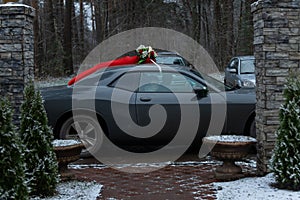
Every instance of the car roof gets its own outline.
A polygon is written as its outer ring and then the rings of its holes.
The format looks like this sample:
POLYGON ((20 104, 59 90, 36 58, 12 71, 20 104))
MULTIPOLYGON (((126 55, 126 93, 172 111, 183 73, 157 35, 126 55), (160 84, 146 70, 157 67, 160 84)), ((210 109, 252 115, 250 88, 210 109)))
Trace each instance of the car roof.
POLYGON ((135 64, 133 65, 125 65, 109 67, 105 68, 102 70, 97 71, 87 76, 88 77, 98 76, 100 72, 101 73, 121 73, 125 71, 131 71, 129 70, 140 71, 159 71, 161 70, 166 71, 170 71, 173 69, 176 71, 191 71, 186 66, 174 65, 166 65, 158 64, 160 65, 150 64, 135 64))
POLYGON ((245 56, 238 56, 234 57, 237 58, 241 60, 251 60, 255 59, 255 57, 251 55, 247 55, 245 56))
POLYGON ((189 71, 189 68, 185 67, 187 66, 173 65, 165 65, 161 64, 157 65, 153 64, 142 64, 138 65, 136 64, 134 65, 127 65, 111 67, 107 68, 106 71, 128 71, 128 69, 135 69, 135 67, 138 71, 159 70, 161 69, 166 71, 170 71, 170 68, 176 70, 180 70, 180 71, 184 70, 185 71, 189 71))
POLYGON ((178 53, 169 51, 161 51, 156 53, 158 54, 156 55, 161 56, 180 56, 178 53))
POLYGON ((143 64, 135 64, 133 65, 127 65, 108 67, 97 71, 85 77, 81 80, 78 82, 80 82, 87 79, 92 79, 98 77, 99 77, 100 74, 106 74, 109 76, 118 76, 123 73, 126 72, 128 72, 132 70, 136 72, 140 72, 145 71, 145 72, 150 71, 155 71, 159 72, 161 70, 165 72, 174 70, 175 71, 181 72, 186 71, 186 72, 191 71, 186 66, 174 65, 167 65, 143 64))

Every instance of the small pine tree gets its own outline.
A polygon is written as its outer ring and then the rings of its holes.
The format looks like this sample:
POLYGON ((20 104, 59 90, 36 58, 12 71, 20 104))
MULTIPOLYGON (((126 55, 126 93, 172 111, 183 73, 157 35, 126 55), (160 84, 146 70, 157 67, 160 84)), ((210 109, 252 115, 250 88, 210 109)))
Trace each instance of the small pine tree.
POLYGON ((0 100, 0 162, 0 199, 17 199, 24 200, 28 198, 28 187, 26 186, 25 171, 25 167, 23 157, 23 149, 19 138, 12 123, 12 111, 10 106, 7 100, 0 100))
POLYGON ((300 82, 299 77, 293 77, 288 80, 287 86, 284 91, 284 96, 286 99, 284 105, 281 106, 279 116, 280 120, 280 124, 276 134, 277 136, 277 140, 275 146, 274 153, 271 162, 272 167, 278 187, 290 189, 295 190, 300 190, 300 82))
POLYGON ((56 186, 58 182, 58 167, 56 157, 54 152, 52 143, 53 137, 52 131, 48 125, 48 122, 45 110, 42 102, 42 98, 40 92, 36 92, 32 83, 30 83, 25 89, 24 93, 25 99, 24 103, 21 106, 21 124, 20 128, 21 138, 26 147, 27 151, 24 156, 29 175, 28 177, 31 190, 30 194, 32 195, 49 196, 54 194, 56 186))

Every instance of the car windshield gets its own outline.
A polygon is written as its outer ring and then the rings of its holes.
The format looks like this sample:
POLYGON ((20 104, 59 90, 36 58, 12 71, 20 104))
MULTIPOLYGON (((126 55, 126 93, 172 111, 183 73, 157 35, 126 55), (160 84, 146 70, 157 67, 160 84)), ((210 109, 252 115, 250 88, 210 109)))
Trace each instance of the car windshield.
POLYGON ((159 64, 164 64, 169 65, 176 64, 184 66, 185 65, 183 59, 181 57, 175 56, 157 56, 156 58, 156 62, 159 64))
POLYGON ((241 60, 241 66, 240 73, 243 74, 251 74, 255 72, 254 59, 250 59, 252 60, 241 60))

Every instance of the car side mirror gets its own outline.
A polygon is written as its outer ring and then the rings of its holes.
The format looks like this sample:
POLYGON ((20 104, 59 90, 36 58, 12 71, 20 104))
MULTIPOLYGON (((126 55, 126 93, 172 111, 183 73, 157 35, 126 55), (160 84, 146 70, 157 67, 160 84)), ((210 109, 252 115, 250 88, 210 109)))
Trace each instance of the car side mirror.
POLYGON ((208 95, 208 89, 207 88, 199 87, 194 87, 193 89, 196 94, 198 98, 207 97, 208 95))
POLYGON ((234 68, 228 68, 228 72, 233 73, 237 73, 237 70, 234 68))

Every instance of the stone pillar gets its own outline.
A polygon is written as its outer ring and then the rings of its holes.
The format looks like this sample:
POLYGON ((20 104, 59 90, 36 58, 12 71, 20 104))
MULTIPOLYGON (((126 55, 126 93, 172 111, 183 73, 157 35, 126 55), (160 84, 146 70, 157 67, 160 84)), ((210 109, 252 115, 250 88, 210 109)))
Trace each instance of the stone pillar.
POLYGON ((254 54, 256 61, 256 74, 257 82, 256 97, 257 101, 256 108, 256 124, 258 144, 258 151, 257 160, 258 174, 263 175, 270 171, 269 165, 276 138, 275 133, 279 124, 279 107, 284 101, 282 93, 288 76, 291 72, 299 70, 300 64, 300 1, 290 0, 281 1, 275 0, 262 0, 252 4, 252 8, 254 27, 254 54))
POLYGON ((0 4, 0 92, 1 98, 8 97, 15 111, 14 120, 18 125, 19 109, 24 98, 23 93, 24 88, 27 83, 34 78, 34 40, 33 27, 34 9, 26 5, 9 3, 7 4, 0 4))

